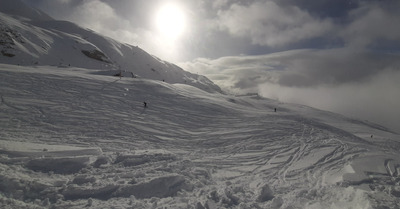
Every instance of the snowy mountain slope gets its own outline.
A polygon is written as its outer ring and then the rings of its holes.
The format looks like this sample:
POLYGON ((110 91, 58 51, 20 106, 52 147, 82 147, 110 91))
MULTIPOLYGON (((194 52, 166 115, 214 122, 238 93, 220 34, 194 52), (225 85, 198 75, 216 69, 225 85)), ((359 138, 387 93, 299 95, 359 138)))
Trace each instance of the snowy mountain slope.
POLYGON ((64 67, 78 67, 90 69, 101 69, 110 75, 114 75, 118 73, 128 77, 137 76, 150 79, 159 80, 163 80, 169 83, 180 83, 192 85, 207 91, 214 92, 216 91, 221 92, 220 88, 205 77, 190 73, 173 64, 161 60, 153 56, 136 46, 132 46, 127 44, 123 44, 87 29, 84 29, 70 22, 54 20, 43 13, 37 10, 28 7, 18 0, 1 0, 0 3, 8 6, 0 8, 0 63, 4 63, 27 66, 36 65, 48 65, 64 67))
POLYGON ((394 208, 400 208, 400 162, 399 158, 400 136, 372 124, 351 119, 335 114, 297 105, 285 104, 251 95, 238 97, 206 92, 184 84, 173 84, 140 78, 119 78, 101 75, 91 70, 78 68, 28 67, 0 64, 0 204, 2 208, 157 208, 394 208), (145 100, 148 108, 142 107, 145 100))

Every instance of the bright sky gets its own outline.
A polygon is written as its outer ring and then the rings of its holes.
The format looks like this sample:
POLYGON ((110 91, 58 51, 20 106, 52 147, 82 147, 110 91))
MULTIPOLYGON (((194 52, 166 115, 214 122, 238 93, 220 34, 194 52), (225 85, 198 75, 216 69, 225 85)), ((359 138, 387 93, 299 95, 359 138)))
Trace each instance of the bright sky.
POLYGON ((235 93, 255 92, 284 101, 300 103, 384 123, 386 125, 400 129, 400 123, 395 117, 400 118, 400 86, 399 82, 400 78, 400 1, 396 0, 216 0, 189 1, 184 0, 24 0, 29 4, 37 7, 56 19, 68 20, 118 40, 141 47, 148 52, 161 58, 178 64, 186 70, 205 75, 222 87, 235 93))

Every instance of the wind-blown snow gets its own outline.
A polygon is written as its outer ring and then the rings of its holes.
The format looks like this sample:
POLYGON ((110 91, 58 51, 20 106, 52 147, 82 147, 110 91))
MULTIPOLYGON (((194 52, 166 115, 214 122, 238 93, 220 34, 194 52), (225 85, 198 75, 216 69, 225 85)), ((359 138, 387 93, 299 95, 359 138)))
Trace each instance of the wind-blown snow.
POLYGON ((183 84, 169 84, 165 82, 141 78, 117 77, 97 74, 97 71, 79 68, 62 68, 47 66, 25 67, 0 63, 0 207, 5 208, 39 208, 43 207, 66 208, 263 208, 400 208, 400 153, 400 136, 372 123, 354 120, 335 114, 297 105, 286 104, 252 95, 232 96, 208 92, 183 84))

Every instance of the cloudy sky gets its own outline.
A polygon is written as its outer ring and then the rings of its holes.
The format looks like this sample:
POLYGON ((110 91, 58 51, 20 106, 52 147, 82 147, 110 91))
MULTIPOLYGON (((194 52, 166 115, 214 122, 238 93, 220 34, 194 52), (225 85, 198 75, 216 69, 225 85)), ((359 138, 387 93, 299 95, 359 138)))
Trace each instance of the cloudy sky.
POLYGON ((56 19, 68 20, 126 43, 137 45, 150 53, 179 65, 186 70, 207 76, 227 91, 239 94, 251 92, 283 101, 304 104, 380 123, 400 132, 400 1, 395 0, 195 0, 30 0, 24 1, 44 11, 56 19))

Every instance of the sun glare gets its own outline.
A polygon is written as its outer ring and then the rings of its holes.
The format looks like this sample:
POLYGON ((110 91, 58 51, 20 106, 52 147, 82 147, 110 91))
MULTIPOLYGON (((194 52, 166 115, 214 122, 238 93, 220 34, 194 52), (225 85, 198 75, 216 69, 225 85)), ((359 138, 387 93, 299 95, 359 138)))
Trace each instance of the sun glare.
POLYGON ((176 39, 180 37, 183 33, 185 28, 186 21, 185 20, 185 16, 182 8, 177 5, 172 4, 169 4, 162 6, 158 11, 156 15, 156 25, 157 29, 161 34, 161 35, 166 37, 170 39, 176 39))

